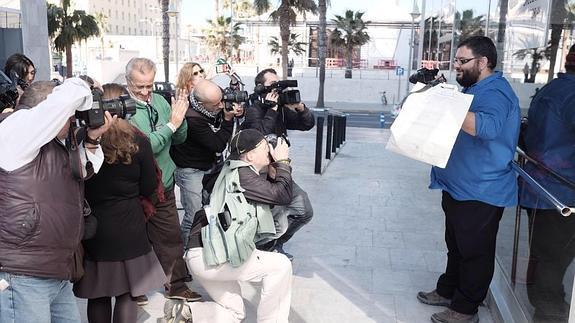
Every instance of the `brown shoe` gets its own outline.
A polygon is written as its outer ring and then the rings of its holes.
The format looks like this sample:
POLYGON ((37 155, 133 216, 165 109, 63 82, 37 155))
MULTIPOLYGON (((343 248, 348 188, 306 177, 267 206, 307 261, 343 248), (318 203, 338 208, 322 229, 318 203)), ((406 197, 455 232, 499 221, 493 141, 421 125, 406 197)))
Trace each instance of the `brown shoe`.
POLYGON ((147 305, 149 301, 147 296, 146 295, 142 295, 140 296, 132 297, 133 300, 137 302, 137 305, 142 306, 143 306, 147 305))
POLYGON ((177 293, 169 293, 171 294, 166 293, 165 297, 169 299, 178 299, 183 300, 189 302, 199 301, 202 300, 202 296, 198 293, 194 292, 188 288, 187 288, 177 293))
POLYGON ((445 311, 433 314, 431 317, 431 321, 435 323, 479 323, 479 318, 478 314, 465 314, 457 312, 451 309, 444 310, 445 311))
POLYGON ((434 290, 430 292, 424 292, 420 291, 417 295, 417 299, 421 302, 428 305, 439 306, 444 306, 448 307, 451 303, 451 299, 446 298, 439 295, 436 290, 434 290))

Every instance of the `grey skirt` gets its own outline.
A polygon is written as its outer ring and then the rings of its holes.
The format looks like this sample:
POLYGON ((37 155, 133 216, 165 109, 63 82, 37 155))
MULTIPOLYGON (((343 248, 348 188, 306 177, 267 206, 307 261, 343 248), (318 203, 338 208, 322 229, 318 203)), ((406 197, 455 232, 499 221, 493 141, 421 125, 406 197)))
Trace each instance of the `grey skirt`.
POLYGON ((104 297, 113 297, 128 293, 135 297, 163 287, 167 280, 163 270, 153 250, 146 254, 132 259, 121 261, 92 261, 84 258, 84 267, 85 273, 81 280, 74 284, 74 292, 77 297, 90 299, 104 297))

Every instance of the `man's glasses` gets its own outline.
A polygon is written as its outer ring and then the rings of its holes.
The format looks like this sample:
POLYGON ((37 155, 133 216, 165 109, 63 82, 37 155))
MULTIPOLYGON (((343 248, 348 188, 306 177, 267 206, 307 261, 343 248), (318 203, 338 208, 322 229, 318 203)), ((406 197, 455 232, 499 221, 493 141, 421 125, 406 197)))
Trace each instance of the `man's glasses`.
POLYGON ((479 58, 481 57, 465 58, 457 58, 457 57, 453 59, 453 63, 460 65, 462 65, 466 64, 471 61, 475 59, 479 58))
POLYGON ((204 70, 202 69, 201 69, 198 71, 193 72, 193 75, 196 76, 199 74, 204 74, 204 70))
POLYGON ((134 92, 140 93, 146 90, 150 93, 153 89, 153 84, 149 84, 141 85, 135 84, 130 80, 128 78, 127 82, 128 80, 129 85, 134 92))

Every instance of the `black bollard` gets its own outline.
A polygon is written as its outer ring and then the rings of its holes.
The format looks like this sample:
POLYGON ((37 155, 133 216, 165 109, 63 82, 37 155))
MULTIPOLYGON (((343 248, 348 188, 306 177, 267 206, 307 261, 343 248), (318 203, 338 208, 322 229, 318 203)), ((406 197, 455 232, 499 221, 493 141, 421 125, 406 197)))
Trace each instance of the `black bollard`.
POLYGON ((331 159, 332 140, 333 126, 333 115, 329 114, 328 113, 327 120, 327 126, 326 145, 325 158, 327 159, 331 159))
POLYGON ((314 173, 317 174, 321 174, 322 158, 321 159, 322 151, 323 131, 324 117, 318 117, 317 119, 316 130, 316 145, 315 164, 315 168, 314 173))

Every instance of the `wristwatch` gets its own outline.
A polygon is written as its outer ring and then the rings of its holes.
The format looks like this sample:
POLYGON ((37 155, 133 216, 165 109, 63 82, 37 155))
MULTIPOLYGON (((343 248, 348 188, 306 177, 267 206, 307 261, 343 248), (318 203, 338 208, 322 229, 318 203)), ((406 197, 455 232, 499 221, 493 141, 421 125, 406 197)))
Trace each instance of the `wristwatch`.
POLYGON ((91 144, 95 145, 99 145, 101 141, 101 137, 95 138, 97 139, 93 139, 88 135, 86 135, 85 140, 85 142, 91 144))

